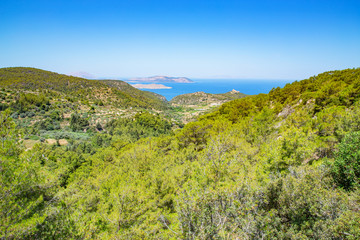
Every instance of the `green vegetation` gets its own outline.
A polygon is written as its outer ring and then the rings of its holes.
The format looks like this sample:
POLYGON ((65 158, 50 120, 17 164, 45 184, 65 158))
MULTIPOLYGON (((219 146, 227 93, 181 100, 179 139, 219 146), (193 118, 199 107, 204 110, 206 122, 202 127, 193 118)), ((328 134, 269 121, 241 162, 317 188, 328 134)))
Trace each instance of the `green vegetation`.
MULTIPOLYGON (((161 100, 150 93, 144 94, 139 90, 132 87, 127 83, 120 81, 107 81, 91 80, 59 74, 34 68, 15 67, 13 68, 0 68, 0 85, 17 91, 21 90, 32 91, 40 91, 45 88, 45 94, 51 97, 61 97, 71 102, 95 103, 97 105, 110 105, 118 107, 136 107, 152 109, 166 109, 167 105, 161 100)), ((32 95, 20 96, 19 103, 20 107, 25 103, 31 103, 38 104, 40 100, 31 98, 32 95)), ((41 94, 37 96, 41 99, 41 94)))
POLYGON ((170 102, 173 105, 182 105, 180 106, 189 105, 208 105, 213 103, 218 104, 230 101, 231 100, 242 98, 248 96, 235 90, 231 91, 223 94, 212 94, 203 92, 199 92, 180 95, 174 97, 170 102))
POLYGON ((114 80, 102 80, 102 82, 103 82, 109 86, 117 89, 128 94, 134 99, 139 100, 143 102, 148 103, 154 108, 159 109, 164 109, 168 108, 167 102, 165 98, 165 97, 162 96, 152 92, 144 91, 139 90, 126 83, 122 81, 114 80))
POLYGON ((193 121, 201 114, 207 113, 212 111, 219 106, 224 103, 232 100, 242 98, 248 96, 235 90, 222 94, 213 94, 202 92, 198 92, 180 95, 176 96, 169 102, 172 106, 172 110, 174 118, 180 121, 185 123, 193 121))
POLYGON ((353 132, 355 133, 348 134, 339 145, 339 149, 336 155, 335 160, 332 167, 332 173, 334 178, 338 185, 348 190, 354 188, 358 188, 360 183, 360 132, 353 132))
POLYGON ((79 115, 75 113, 71 115, 70 123, 70 127, 74 132, 78 131, 82 131, 87 129, 89 125, 89 121, 84 117, 79 116, 79 115))
MULTIPOLYGON (((6 106, 0 113, 0 133, 2 148, 0 154, 0 200, 0 238, 11 239, 294 239, 360 239, 360 167, 360 69, 348 69, 323 73, 305 80, 274 89, 268 94, 250 96, 225 103, 217 109, 178 129, 165 114, 138 108, 132 112, 127 109, 110 109, 105 105, 87 104, 77 101, 59 100, 76 97, 67 92, 23 90, 7 85, 1 85, 0 91, 2 102, 6 106), (36 141, 35 145, 25 151, 21 141, 36 141)), ((95 97, 85 99, 93 103, 95 97)))

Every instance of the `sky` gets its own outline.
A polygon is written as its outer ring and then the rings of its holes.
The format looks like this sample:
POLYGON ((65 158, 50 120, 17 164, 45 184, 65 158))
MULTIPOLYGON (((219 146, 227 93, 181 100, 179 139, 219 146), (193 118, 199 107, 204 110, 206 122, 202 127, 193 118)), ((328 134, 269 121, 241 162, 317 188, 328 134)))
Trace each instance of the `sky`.
POLYGON ((87 72, 98 78, 119 78, 142 77, 158 75, 181 76, 193 78, 236 79, 286 79, 301 80, 325 71, 360 67, 360 1, 335 0, 264 0, 260 1, 204 0, 117 0, 0 0, 0 67, 13 67, 18 66, 33 67, 65 74, 76 72, 87 72))

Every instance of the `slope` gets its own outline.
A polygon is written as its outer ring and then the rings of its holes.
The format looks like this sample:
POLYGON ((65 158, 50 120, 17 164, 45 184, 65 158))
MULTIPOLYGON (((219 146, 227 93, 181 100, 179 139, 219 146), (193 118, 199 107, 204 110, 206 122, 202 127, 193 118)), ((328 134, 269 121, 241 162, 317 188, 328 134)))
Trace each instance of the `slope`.
MULTIPOLYGON (((14 194, 4 194, 6 204, 0 205, 7 235, 41 239, 53 238, 98 239, 360 239, 360 172, 358 167, 360 162, 360 68, 328 72, 272 90, 269 94, 250 96, 223 104, 217 111, 203 116, 198 120, 173 133, 158 131, 171 126, 155 115, 147 114, 138 115, 133 119, 111 121, 89 141, 67 147, 40 145, 11 161, 11 157, 3 157, 5 174, 1 174, 6 191, 14 194), (40 206, 26 215, 26 209, 10 204, 16 200, 24 202, 23 206, 40 206), (38 169, 39 177, 25 181, 23 172, 31 176, 33 168, 38 169), (23 189, 31 191, 33 198, 27 198, 22 193, 23 189), (5 218, 10 211, 17 215, 13 218, 5 218), (129 141, 123 138, 130 133, 133 138, 129 141), (13 181, 21 183, 15 188, 11 188, 13 181), (12 163, 16 171, 12 174, 12 163)), ((12 138, 5 138, 9 150, 17 140, 18 133, 15 127, 4 128, 12 138)), ((13 125, 5 113, 0 124, 13 125)))
POLYGON ((202 92, 198 92, 180 95, 174 97, 170 102, 173 105, 208 105, 213 104, 220 105, 223 103, 236 99, 244 97, 248 96, 247 95, 235 90, 222 94, 213 94, 202 92))
POLYGON ((125 83, 121 83, 125 86, 122 88, 115 87, 98 80, 89 80, 81 78, 69 76, 48 71, 33 68, 17 67, 5 68, 0 69, 0 86, 9 87, 13 89, 33 91, 41 91, 46 90, 60 93, 67 97, 75 98, 73 100, 86 100, 92 102, 101 101, 105 104, 112 105, 125 108, 130 107, 135 107, 153 109, 163 109, 167 108, 166 104, 162 101, 150 95, 132 87, 125 83))
POLYGON ((166 109, 168 106, 166 99, 166 98, 158 94, 153 93, 148 91, 143 91, 133 87, 129 84, 123 81, 117 80, 100 80, 109 86, 117 89, 128 94, 133 98, 137 99, 144 102, 150 103, 155 106, 154 107, 154 108, 161 109, 166 109))

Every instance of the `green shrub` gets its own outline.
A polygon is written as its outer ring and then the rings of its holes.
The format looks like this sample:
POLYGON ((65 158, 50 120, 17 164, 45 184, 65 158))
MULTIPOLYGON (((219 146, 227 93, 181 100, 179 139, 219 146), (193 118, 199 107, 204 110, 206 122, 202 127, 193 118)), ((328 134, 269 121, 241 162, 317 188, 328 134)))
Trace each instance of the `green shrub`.
POLYGON ((71 115, 70 124, 71 129, 75 132, 76 131, 83 131, 83 130, 88 128, 89 124, 90 124, 87 118, 86 117, 82 117, 79 115, 75 113, 71 115))
POLYGON ((332 165, 332 175, 336 183, 341 187, 347 190, 349 190, 356 186, 359 186, 360 180, 360 132, 355 132, 347 135, 339 145, 339 149, 336 155, 335 160, 332 165))
POLYGON ((30 118, 35 116, 35 113, 33 112, 27 112, 27 116, 30 117, 30 118))
POLYGON ((8 107, 8 105, 6 104, 0 103, 0 111, 3 111, 7 109, 8 107))

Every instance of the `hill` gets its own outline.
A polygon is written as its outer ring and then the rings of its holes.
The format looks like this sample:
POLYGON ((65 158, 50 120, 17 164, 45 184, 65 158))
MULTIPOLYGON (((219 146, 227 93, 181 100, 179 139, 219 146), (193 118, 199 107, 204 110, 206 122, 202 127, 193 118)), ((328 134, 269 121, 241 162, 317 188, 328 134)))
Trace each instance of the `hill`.
POLYGON ((0 68, 0 86, 7 87, 14 89, 32 91, 41 91, 45 90, 52 91, 62 94, 68 98, 70 97, 74 100, 84 100, 92 102, 92 103, 101 101, 103 104, 126 108, 129 107, 135 107, 153 109, 163 109, 167 107, 165 103, 152 95, 141 91, 132 87, 124 82, 118 80, 119 84, 113 84, 109 81, 89 80, 85 79, 52 72, 33 68, 16 67, 12 68, 0 68))
MULTIPOLYGON (((26 126, 11 118, 11 110, 0 111, 1 171, 0 233, 2 238, 41 239, 279 239, 360 239, 360 68, 326 72, 288 85, 283 88, 275 88, 268 94, 249 96, 224 103, 214 111, 205 115, 173 132, 169 122, 157 114, 142 112, 128 118, 115 118, 95 130, 88 127, 87 116, 75 114, 70 119, 70 129, 65 137, 69 145, 39 143, 27 151, 22 150, 20 138, 22 133, 28 134, 37 126, 46 127, 48 122, 58 122, 59 116, 54 111, 45 115, 48 120, 26 126), (84 129, 94 132, 84 139, 84 129)), ((9 98, 11 92, 1 90, 2 97, 9 98)), ((60 125, 63 132, 67 128, 60 125)))
POLYGON ((198 92, 180 95, 174 97, 170 102, 173 105, 212 105, 210 104, 220 105, 225 102, 244 97, 248 96, 235 90, 231 91, 223 94, 213 94, 202 92, 198 92))
POLYGON ((213 94, 202 92, 198 92, 180 95, 176 96, 169 102, 179 116, 178 119, 182 122, 187 123, 193 121, 201 114, 213 111, 214 109, 218 107, 222 104, 229 101, 248 96, 235 90, 222 94, 213 94))
POLYGON ((276 113, 279 114, 289 108, 293 110, 305 107, 311 108, 309 114, 313 116, 327 108, 336 106, 349 107, 359 100, 360 96, 360 69, 346 69, 348 70, 326 72, 302 81, 296 81, 291 84, 286 84, 285 88, 274 88, 267 94, 260 94, 243 99, 239 99, 222 105, 218 112, 213 115, 223 116, 234 122, 252 114, 262 111, 265 108, 269 108, 276 113))
POLYGON ((168 106, 166 98, 161 95, 151 92, 147 91, 143 91, 131 86, 131 85, 123 81, 117 80, 102 80, 102 82, 106 83, 108 86, 113 87, 128 94, 132 97, 141 101, 154 104, 158 108, 162 109, 166 109, 168 106))

